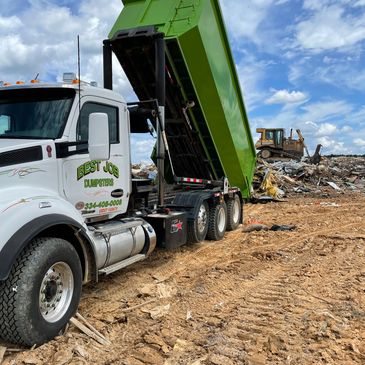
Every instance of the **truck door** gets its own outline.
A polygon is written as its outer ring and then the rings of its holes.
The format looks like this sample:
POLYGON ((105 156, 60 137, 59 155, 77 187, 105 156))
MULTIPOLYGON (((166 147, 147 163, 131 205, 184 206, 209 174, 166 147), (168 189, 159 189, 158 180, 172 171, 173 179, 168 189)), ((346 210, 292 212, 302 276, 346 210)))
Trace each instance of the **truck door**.
POLYGON ((130 166, 128 113, 125 105, 121 103, 112 103, 108 100, 102 101, 83 97, 80 115, 73 123, 70 134, 70 140, 81 144, 74 147, 75 154, 64 159, 63 166, 64 192, 67 199, 86 217, 117 214, 124 213, 127 209, 130 192, 130 166), (109 122, 110 150, 110 159, 106 161, 91 161, 87 150, 89 114, 97 112, 107 113, 109 122))

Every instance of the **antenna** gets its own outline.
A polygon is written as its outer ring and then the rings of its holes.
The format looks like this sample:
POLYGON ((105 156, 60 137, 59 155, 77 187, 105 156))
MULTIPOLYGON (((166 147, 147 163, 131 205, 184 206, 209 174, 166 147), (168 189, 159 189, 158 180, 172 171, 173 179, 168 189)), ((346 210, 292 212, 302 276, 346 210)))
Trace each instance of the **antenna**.
POLYGON ((78 34, 77 39, 78 57, 78 73, 79 97, 79 118, 81 118, 81 65, 80 48, 80 37, 78 34))

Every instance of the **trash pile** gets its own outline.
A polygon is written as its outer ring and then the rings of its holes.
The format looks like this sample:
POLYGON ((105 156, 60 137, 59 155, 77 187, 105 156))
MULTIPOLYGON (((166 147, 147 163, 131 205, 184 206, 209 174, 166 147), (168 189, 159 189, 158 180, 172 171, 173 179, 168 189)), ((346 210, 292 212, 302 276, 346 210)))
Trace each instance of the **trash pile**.
POLYGON ((346 191, 365 191, 365 157, 323 157, 319 165, 308 164, 305 160, 299 162, 294 160, 280 161, 269 163, 259 158, 253 184, 254 189, 253 200, 266 201, 277 200, 297 194, 319 195, 328 194, 335 192, 342 193, 346 191))
POLYGON ((133 164, 132 167, 132 174, 133 178, 147 179, 151 179, 153 180, 156 178, 157 174, 157 169, 155 165, 153 164, 148 164, 141 163, 137 164, 133 164))

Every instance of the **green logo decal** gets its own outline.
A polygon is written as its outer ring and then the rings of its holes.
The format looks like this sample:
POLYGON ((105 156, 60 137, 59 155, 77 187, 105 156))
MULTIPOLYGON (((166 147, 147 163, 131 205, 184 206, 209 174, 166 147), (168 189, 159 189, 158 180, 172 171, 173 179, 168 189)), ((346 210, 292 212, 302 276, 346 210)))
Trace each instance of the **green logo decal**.
MULTIPOLYGON (((119 169, 117 166, 110 162, 106 161, 104 166, 101 166, 102 161, 89 161, 77 167, 77 181, 90 174, 97 172, 102 171, 115 177, 115 178, 119 178, 119 169)), ((99 185, 102 186, 111 186, 109 185, 99 185)))
POLYGON ((114 186, 114 179, 110 178, 106 179, 85 179, 84 182, 84 187, 87 188, 101 187, 114 186))
POLYGON ((87 162, 77 168, 77 180, 79 180, 84 177, 88 175, 97 171, 100 171, 100 167, 101 161, 90 161, 88 162, 87 162))

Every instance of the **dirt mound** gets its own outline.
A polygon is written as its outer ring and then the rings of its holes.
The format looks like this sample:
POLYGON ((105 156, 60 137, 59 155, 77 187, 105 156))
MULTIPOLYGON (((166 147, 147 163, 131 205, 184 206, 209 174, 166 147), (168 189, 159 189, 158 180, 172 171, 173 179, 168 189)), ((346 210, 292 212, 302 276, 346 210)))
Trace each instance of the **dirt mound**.
POLYGON ((283 203, 247 204, 245 208, 245 222, 259 221, 270 227, 274 225, 296 225, 293 231, 263 231, 243 232, 243 228, 227 234, 225 240, 184 247, 175 252, 157 251, 146 261, 102 279, 99 284, 85 287, 79 312, 112 343, 108 346, 101 345, 71 325, 64 335, 38 348, 16 352, 6 352, 4 363, 15 365, 32 364, 79 365, 83 364, 166 365, 180 364, 195 365, 215 364, 219 365, 240 364, 244 365, 289 364, 293 365, 316 364, 365 364, 365 358, 365 207, 365 195, 361 193, 340 193, 329 187, 329 197, 318 195, 313 197, 299 194, 283 203))

